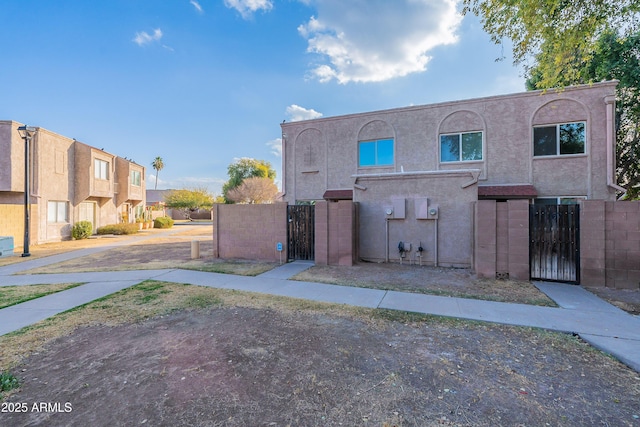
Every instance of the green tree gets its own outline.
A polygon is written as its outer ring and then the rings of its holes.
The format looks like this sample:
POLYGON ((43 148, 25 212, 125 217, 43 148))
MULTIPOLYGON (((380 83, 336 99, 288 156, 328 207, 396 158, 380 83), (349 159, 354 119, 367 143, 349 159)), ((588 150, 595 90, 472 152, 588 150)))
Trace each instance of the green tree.
POLYGON ((213 195, 203 188, 197 188, 192 190, 184 189, 171 191, 164 197, 165 205, 169 208, 182 210, 190 221, 192 213, 200 209, 211 209, 213 205, 214 201, 213 195))
POLYGON ((163 159, 159 156, 155 158, 151 164, 154 170, 155 169, 156 170, 155 185, 154 189, 157 189, 157 186, 159 171, 163 169, 164 167, 163 159))
POLYGON ((223 194, 224 198, 227 203, 232 203, 232 200, 228 197, 230 191, 240 186, 244 180, 251 177, 268 178, 273 181, 276 176, 276 172, 268 161, 258 160, 251 158, 241 158, 228 166, 228 172, 229 180, 223 184, 223 194))
POLYGON ((513 43, 514 63, 522 64, 544 51, 548 59, 544 64, 535 64, 541 86, 549 88, 562 86, 564 80, 574 81, 579 77, 581 65, 589 60, 600 36, 611 29, 619 29, 626 36, 636 33, 640 28, 640 0, 463 0, 463 13, 471 12, 480 17, 484 29, 496 43, 500 43, 505 39, 510 39, 513 43))
MULTIPOLYGON (((558 83, 563 86, 575 84, 585 84, 605 80, 618 79, 616 110, 616 137, 617 173, 618 183, 627 190, 625 198, 636 199, 640 197, 640 32, 624 37, 611 30, 603 32, 594 45, 587 59, 580 61, 575 59, 576 74, 560 76, 558 83)), ((544 44, 540 53, 536 57, 536 65, 530 71, 530 76, 527 82, 527 89, 548 89, 544 78, 545 68, 553 67, 554 57, 553 46, 544 44)))

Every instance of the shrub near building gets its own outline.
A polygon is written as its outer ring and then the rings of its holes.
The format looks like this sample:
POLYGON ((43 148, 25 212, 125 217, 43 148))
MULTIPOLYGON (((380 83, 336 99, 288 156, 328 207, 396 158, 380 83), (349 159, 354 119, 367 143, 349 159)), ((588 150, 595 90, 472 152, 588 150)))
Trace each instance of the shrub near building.
POLYGON ((154 228, 172 228, 174 221, 172 218, 166 216, 164 217, 159 217, 154 220, 154 228))
POLYGON ((72 231, 72 238, 75 240, 85 239, 89 238, 92 234, 93 228, 91 221, 79 221, 74 224, 72 231))
POLYGON ((104 226, 97 229, 97 234, 102 235, 112 234, 115 235, 125 235, 134 234, 139 231, 139 225, 135 223, 121 223, 119 224, 113 224, 104 226))

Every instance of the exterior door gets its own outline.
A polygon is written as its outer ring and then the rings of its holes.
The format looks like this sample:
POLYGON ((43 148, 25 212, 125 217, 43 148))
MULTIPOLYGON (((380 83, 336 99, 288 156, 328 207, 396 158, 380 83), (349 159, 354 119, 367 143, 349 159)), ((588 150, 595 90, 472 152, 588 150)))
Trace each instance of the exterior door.
POLYGON ((535 279, 575 283, 579 283, 580 260, 579 239, 579 205, 575 204, 569 205, 542 205, 535 204, 530 206, 530 279, 535 279))
POLYGON ((315 206, 311 205, 289 205, 287 210, 288 218, 288 258, 295 260, 314 260, 314 254, 315 206))
POLYGON ((92 232, 95 232, 96 228, 96 221, 95 217, 96 209, 96 204, 92 202, 83 202, 79 204, 79 221, 89 221, 92 225, 92 232))

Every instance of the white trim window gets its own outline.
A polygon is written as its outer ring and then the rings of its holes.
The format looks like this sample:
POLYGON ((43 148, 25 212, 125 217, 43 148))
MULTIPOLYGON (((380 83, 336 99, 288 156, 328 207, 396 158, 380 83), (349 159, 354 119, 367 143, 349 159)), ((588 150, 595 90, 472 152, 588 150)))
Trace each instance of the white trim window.
POLYGON ((440 134, 440 163, 453 162, 482 161, 483 157, 483 132, 463 132, 465 133, 440 134))
POLYGON ((586 152, 586 122, 573 122, 571 123, 566 123, 549 126, 538 126, 533 128, 533 137, 534 157, 583 154, 586 152))
POLYGON ((68 203, 65 201, 48 201, 47 210, 47 223, 68 223, 68 203))
POLYGON ((94 159, 94 177, 97 179, 108 180, 109 178, 109 162, 99 159, 94 159))
POLYGON ((135 186, 141 186, 141 172, 136 170, 133 170, 131 173, 131 184, 135 186))
POLYGON ((394 138, 389 138, 387 139, 365 141, 359 141, 358 147, 359 167, 393 166, 394 162, 394 138))

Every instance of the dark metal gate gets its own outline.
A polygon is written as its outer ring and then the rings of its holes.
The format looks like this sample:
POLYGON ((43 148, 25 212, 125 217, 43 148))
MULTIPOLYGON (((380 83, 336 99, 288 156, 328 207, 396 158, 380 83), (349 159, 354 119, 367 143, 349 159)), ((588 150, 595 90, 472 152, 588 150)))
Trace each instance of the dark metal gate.
POLYGON ((314 260, 314 250, 315 206, 311 205, 289 205, 287 210, 288 218, 288 258, 295 260, 314 260))
POLYGON ((541 205, 535 204, 530 206, 529 218, 530 236, 530 278, 535 279, 579 283, 580 260, 579 241, 579 205, 541 205))

